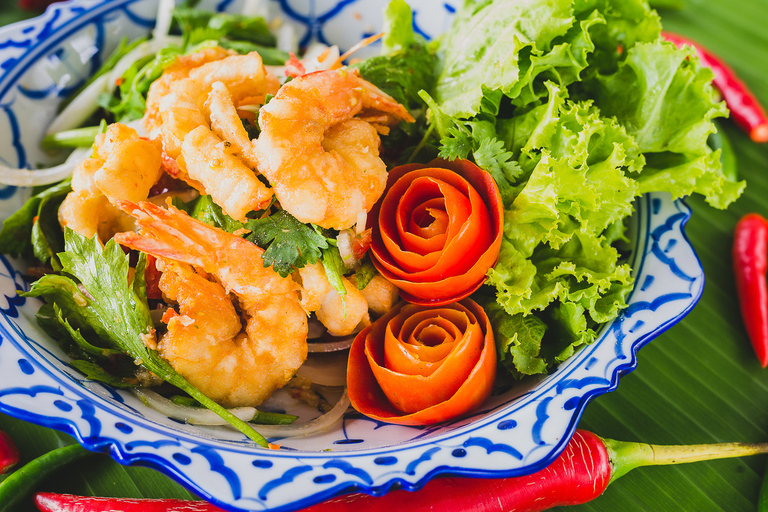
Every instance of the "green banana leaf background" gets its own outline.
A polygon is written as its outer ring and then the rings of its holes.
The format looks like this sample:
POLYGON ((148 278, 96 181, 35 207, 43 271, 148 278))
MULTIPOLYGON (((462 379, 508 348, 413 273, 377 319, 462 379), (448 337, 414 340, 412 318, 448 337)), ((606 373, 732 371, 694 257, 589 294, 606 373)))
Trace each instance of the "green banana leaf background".
MULTIPOLYGON (((737 153, 739 174, 748 184, 745 194, 726 212, 714 210, 697 197, 687 200, 694 212, 686 231, 705 269, 706 283, 702 300, 684 320, 640 349, 638 369, 622 378, 616 391, 596 398, 588 406, 578 426, 606 438, 662 444, 694 444, 732 441, 749 442, 768 441, 768 370, 758 365, 740 318, 731 267, 730 248, 734 226, 741 215, 753 211, 768 216, 768 145, 756 145, 730 121, 721 125, 737 153)), ((732 459, 675 466, 639 468, 613 483, 604 494, 589 504, 563 509, 575 512, 756 511, 761 484, 766 471, 767 456, 757 456, 746 459, 732 459)), ((677 32, 696 40, 728 62, 764 104, 768 105, 768 0, 683 0, 682 8, 660 10, 666 30, 677 32)), ((72 465, 41 483, 38 490, 100 496, 163 498, 190 498, 194 495, 154 469, 122 466, 107 456, 99 454, 72 465)), ((22 463, 62 445, 74 442, 70 436, 0 414, 0 427, 15 439, 22 454, 22 463)), ((30 16, 17 10, 15 3, 4 0, 0 3, 0 25, 30 16)), ((36 511, 30 498, 10 512, 36 511)))

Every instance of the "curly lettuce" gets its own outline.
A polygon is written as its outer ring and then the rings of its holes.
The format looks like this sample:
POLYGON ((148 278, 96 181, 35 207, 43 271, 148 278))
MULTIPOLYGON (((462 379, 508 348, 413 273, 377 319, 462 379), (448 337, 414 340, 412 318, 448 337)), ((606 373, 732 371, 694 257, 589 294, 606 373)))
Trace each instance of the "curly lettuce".
POLYGON ((719 151, 711 150, 706 141, 716 131, 714 120, 728 115, 725 105, 717 100, 711 84, 712 72, 700 64, 694 53, 662 41, 659 16, 641 0, 467 0, 457 12, 453 28, 441 41, 437 52, 441 58, 435 86, 422 96, 430 108, 430 119, 440 140, 440 157, 471 158, 491 173, 499 185, 505 209, 504 235, 499 262, 488 274, 487 286, 478 295, 494 324, 500 363, 516 377, 546 372, 571 355, 578 346, 592 342, 600 325, 615 318, 624 307, 633 285, 624 228, 637 197, 651 191, 669 192, 675 199, 698 192, 714 207, 724 208, 738 198, 745 184, 723 175, 719 151))

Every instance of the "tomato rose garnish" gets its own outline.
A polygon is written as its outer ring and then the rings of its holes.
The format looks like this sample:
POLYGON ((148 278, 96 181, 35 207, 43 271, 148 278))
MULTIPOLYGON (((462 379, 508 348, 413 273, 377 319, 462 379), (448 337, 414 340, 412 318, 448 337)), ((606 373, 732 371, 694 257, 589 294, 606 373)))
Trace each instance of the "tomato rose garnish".
POLYGON ((426 425, 454 418, 475 409, 487 399, 492 390, 496 374, 496 352, 491 325, 483 309, 469 298, 456 303, 435 307, 409 304, 402 302, 388 313, 361 331, 353 341, 350 351, 347 374, 348 394, 353 407, 366 416, 391 423, 407 425, 426 425))
POLYGON ((488 270, 496 263, 501 245, 503 224, 503 207, 498 188, 491 175, 467 160, 450 161, 438 159, 426 164, 410 164, 397 167, 389 173, 387 186, 380 202, 372 209, 371 216, 373 220, 371 248, 372 259, 377 271, 400 289, 402 298, 416 304, 443 305, 465 298, 481 286, 488 270))

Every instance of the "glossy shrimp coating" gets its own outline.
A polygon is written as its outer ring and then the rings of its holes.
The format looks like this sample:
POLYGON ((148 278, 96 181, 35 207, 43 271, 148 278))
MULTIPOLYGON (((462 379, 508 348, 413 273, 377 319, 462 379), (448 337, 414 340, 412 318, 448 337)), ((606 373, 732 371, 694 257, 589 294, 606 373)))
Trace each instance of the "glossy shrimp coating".
POLYGON ((208 62, 190 70, 187 75, 167 84, 168 93, 157 103, 164 150, 169 157, 176 160, 182 177, 208 195, 233 218, 244 221, 247 212, 260 209, 272 199, 272 191, 259 180, 255 173, 257 164, 255 153, 238 115, 236 104, 243 99, 263 99, 267 93, 275 92, 278 84, 276 79, 267 73, 257 52, 244 55, 235 55, 208 62))
POLYGON ((333 336, 343 336, 351 334, 360 325, 366 325, 371 322, 368 312, 369 307, 364 296, 348 278, 341 277, 347 293, 342 297, 332 286, 327 277, 322 263, 317 263, 305 266, 294 273, 294 279, 301 284, 301 304, 307 313, 315 312, 317 318, 333 336))
POLYGON ((146 112, 144 118, 144 126, 148 133, 155 135, 160 129, 162 122, 159 108, 162 98, 171 93, 171 83, 188 77, 191 70, 209 62, 220 60, 237 53, 217 46, 212 48, 206 48, 190 54, 178 56, 170 66, 164 70, 163 74, 150 85, 146 101, 146 112))
POLYGON ((282 207, 302 222, 310 222, 326 228, 344 229, 355 224, 360 213, 369 211, 384 190, 387 176, 386 166, 379 156, 380 139, 377 130, 386 132, 389 124, 404 120, 412 122, 413 118, 403 106, 362 78, 354 70, 341 69, 314 72, 294 79, 281 87, 276 96, 259 111, 260 136, 254 143, 257 150, 260 171, 269 181, 282 207))
POLYGON ((198 221, 172 207, 165 209, 146 202, 139 203, 121 202, 119 206, 135 217, 142 234, 129 232, 116 234, 115 240, 124 245, 161 258, 191 265, 215 278, 216 282, 212 282, 176 263, 166 265, 159 288, 171 299, 179 304, 179 318, 169 320, 167 333, 158 341, 158 351, 177 371, 209 397, 227 406, 257 405, 290 380, 307 356, 307 317, 299 302, 298 285, 289 278, 282 278, 270 267, 263 267, 262 249, 248 241, 198 221), (228 294, 235 296, 245 320, 244 328, 228 294))
POLYGON ((133 221, 114 205, 121 199, 136 201, 147 199, 150 189, 161 176, 161 151, 158 144, 140 137, 134 129, 119 123, 114 123, 108 127, 105 133, 97 135, 93 148, 93 156, 80 162, 73 172, 71 193, 66 197, 59 210, 59 220, 62 225, 70 228, 84 236, 91 237, 97 233, 102 241, 109 239, 113 233, 130 228, 133 221))

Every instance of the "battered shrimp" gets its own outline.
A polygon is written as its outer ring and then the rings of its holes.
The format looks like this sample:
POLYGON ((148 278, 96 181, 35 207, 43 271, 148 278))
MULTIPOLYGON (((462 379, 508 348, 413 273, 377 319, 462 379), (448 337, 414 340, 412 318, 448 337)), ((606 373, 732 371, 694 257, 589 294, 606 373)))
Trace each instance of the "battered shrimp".
POLYGON ((294 277, 301 285, 301 304, 307 313, 315 312, 317 318, 333 336, 343 336, 353 333, 359 324, 367 325, 370 320, 367 301, 361 292, 351 281, 343 277, 342 281, 347 292, 342 298, 329 282, 322 263, 318 262, 311 265, 307 265, 295 272, 294 277))
POLYGON ((157 346, 159 353, 184 377, 208 396, 226 406, 256 406, 290 380, 307 356, 307 317, 299 302, 298 285, 289 278, 282 278, 270 267, 263 267, 262 249, 248 241, 198 221, 172 207, 167 210, 147 202, 136 204, 121 200, 120 207, 135 217, 142 234, 128 232, 115 235, 115 240, 121 244, 172 262, 166 264, 159 286, 162 291, 179 305, 179 315, 169 319, 167 333, 162 336, 157 346), (216 278, 216 282, 210 281, 177 262, 193 265, 216 278), (240 318, 229 297, 229 293, 235 296, 245 319, 244 330, 240 318))
POLYGON ((256 51, 245 55, 236 55, 204 64, 189 71, 187 77, 170 82, 169 93, 159 101, 159 112, 162 122, 162 133, 165 152, 174 159, 181 155, 181 146, 186 135, 195 128, 208 125, 203 108, 214 83, 221 82, 228 91, 233 104, 243 98, 274 93, 279 84, 265 70, 261 58, 256 51))
POLYGON ((247 213, 261 208, 271 200, 272 192, 256 177, 257 158, 237 113, 236 104, 240 99, 259 97, 263 100, 267 93, 275 92, 279 83, 266 72, 259 54, 253 52, 247 55, 235 55, 205 63, 191 70, 184 76, 167 84, 168 94, 159 100, 158 108, 164 150, 169 157, 177 160, 183 178, 210 196, 230 216, 238 220, 244 220, 247 213))
POLYGON ((262 133, 255 142, 259 164, 258 169, 269 181, 282 207, 302 222, 310 222, 326 228, 343 229, 355 224, 360 212, 369 211, 384 190, 387 176, 386 167, 379 155, 380 138, 376 129, 386 132, 389 124, 404 120, 413 123, 413 118, 403 106, 362 78, 353 70, 340 69, 314 72, 297 78, 282 86, 275 97, 259 111, 259 125, 262 133))
POLYGON ((236 52, 218 47, 208 48, 186 55, 178 56, 174 62, 166 69, 160 77, 152 83, 147 94, 144 126, 148 133, 155 135, 159 130, 162 122, 159 109, 161 99, 171 93, 171 84, 178 80, 188 77, 191 70, 209 62, 220 60, 236 54, 236 52))
POLYGON ((130 229, 133 221, 114 205, 121 199, 136 201, 147 199, 150 189, 161 176, 161 151, 158 144, 140 137, 135 130, 120 123, 113 123, 104 133, 97 136, 94 144, 92 157, 84 159, 73 171, 72 184, 73 191, 67 196, 59 209, 59 222, 88 238, 97 233, 102 241, 109 239, 115 232, 130 229))

